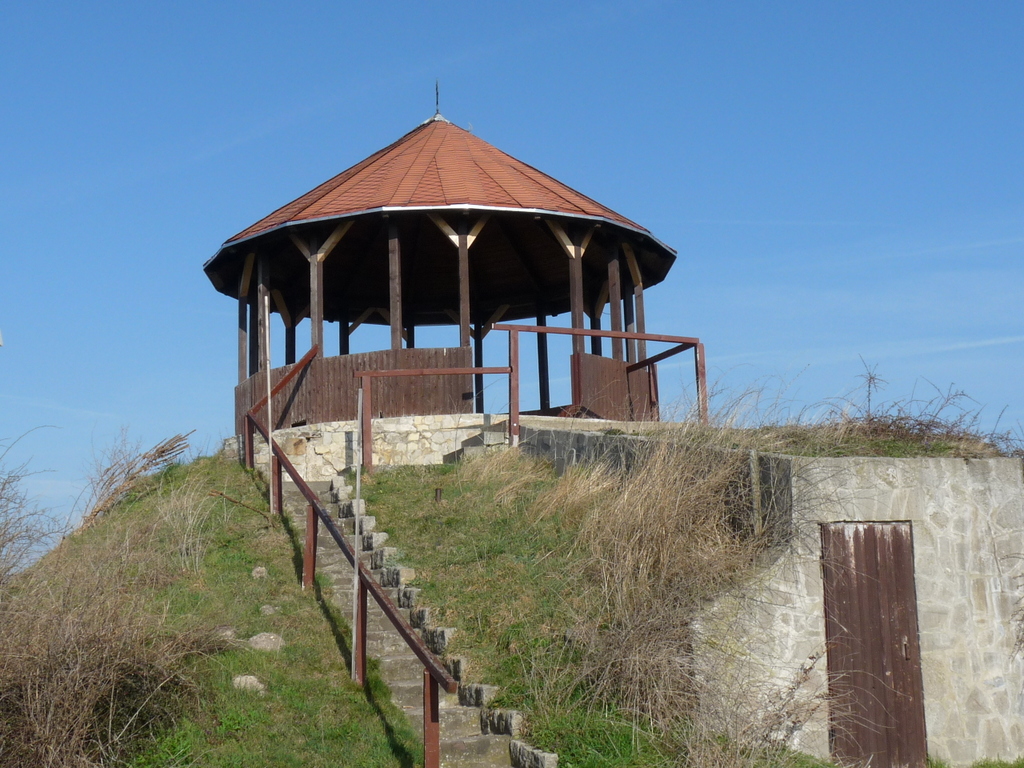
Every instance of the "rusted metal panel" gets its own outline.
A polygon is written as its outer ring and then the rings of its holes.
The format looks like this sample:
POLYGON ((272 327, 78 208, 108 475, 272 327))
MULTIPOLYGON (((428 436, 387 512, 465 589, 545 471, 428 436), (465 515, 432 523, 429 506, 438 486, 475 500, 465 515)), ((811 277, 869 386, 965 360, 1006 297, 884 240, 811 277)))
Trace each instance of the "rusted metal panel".
POLYGON ((658 419, 658 414, 656 390, 656 373, 653 364, 650 368, 646 367, 627 370, 627 379, 630 407, 630 418, 635 421, 654 421, 658 419))
MULTIPOLYGON (((353 373, 363 370, 460 368, 470 368, 472 351, 469 347, 387 350, 326 358, 317 357, 275 396, 273 413, 276 429, 287 428, 295 424, 351 420, 356 419, 356 392, 358 385, 353 373)), ((472 384, 470 375, 458 376, 428 376, 373 381, 374 417, 430 414, 469 413, 472 408, 472 384)), ((264 374, 258 373, 235 387, 235 424, 239 434, 243 429, 244 415, 266 392, 264 374)), ((275 386, 301 362, 291 365, 272 370, 272 382, 275 386)))
POLYGON ((581 406, 593 417, 617 420, 631 420, 629 391, 624 362, 589 354, 573 354, 573 369, 579 377, 579 401, 573 404, 581 406))
POLYGON ((821 526, 822 556, 830 700, 830 740, 833 757, 842 764, 869 765, 873 768, 925 768, 927 751, 914 576, 911 523, 834 523, 821 526))

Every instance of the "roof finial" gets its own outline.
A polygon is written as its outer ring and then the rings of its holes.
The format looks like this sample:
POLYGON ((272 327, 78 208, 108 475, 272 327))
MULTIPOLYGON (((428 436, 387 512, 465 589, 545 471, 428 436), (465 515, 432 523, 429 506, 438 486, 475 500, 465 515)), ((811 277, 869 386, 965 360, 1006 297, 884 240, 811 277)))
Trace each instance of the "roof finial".
POLYGON ((439 104, 439 79, 435 79, 435 115, 440 115, 439 104))

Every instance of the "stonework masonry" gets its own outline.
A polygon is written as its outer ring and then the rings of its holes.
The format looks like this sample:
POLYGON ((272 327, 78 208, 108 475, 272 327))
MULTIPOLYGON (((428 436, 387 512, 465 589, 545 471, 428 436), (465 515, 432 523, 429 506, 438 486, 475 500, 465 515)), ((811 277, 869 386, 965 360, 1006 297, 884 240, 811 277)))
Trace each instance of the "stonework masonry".
MULTIPOLYGON (((985 758, 1013 759, 1024 755, 1024 658, 1015 652, 1015 618, 1024 592, 1024 467, 1019 459, 964 459, 809 458, 774 456, 770 461, 790 490, 793 537, 765 568, 761 579, 740 595, 726 596, 710 609, 700 628, 732 665, 714 664, 715 674, 746 696, 748 708, 736 705, 731 716, 766 721, 766 727, 799 749, 824 757, 828 756, 826 651, 818 523, 909 521, 912 527, 929 755, 960 766, 985 758)), ((430 464, 455 460, 471 445, 483 444, 486 434, 504 431, 503 417, 478 415, 378 418, 373 425, 374 462, 379 465, 430 464)), ((637 424, 523 417, 522 443, 525 451, 551 459, 560 470, 573 463, 600 460, 627 467, 645 438, 621 433, 639 429, 637 424)), ((355 422, 341 422, 275 431, 275 437, 306 479, 327 479, 354 465, 355 422)), ((259 446, 256 460, 266 466, 266 446, 259 446)), ((238 450, 235 437, 227 448, 238 450)))

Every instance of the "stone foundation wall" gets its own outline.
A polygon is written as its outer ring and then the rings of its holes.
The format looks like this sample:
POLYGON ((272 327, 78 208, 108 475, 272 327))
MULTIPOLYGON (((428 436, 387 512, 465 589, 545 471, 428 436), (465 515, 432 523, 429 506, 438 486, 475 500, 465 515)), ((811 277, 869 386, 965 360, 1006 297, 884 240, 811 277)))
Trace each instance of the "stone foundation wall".
MULTIPOLYGON (((373 420, 373 459, 375 466, 425 465, 447 463, 457 460, 467 448, 497 442, 506 442, 500 436, 505 429, 506 417, 474 414, 409 416, 373 420)), ((358 425, 354 420, 311 425, 274 431, 274 438, 306 481, 330 479, 355 466, 357 461, 358 425)), ((255 461, 264 472, 269 465, 269 452, 265 442, 257 435, 255 461)), ((227 441, 234 444, 237 452, 237 437, 227 441)))

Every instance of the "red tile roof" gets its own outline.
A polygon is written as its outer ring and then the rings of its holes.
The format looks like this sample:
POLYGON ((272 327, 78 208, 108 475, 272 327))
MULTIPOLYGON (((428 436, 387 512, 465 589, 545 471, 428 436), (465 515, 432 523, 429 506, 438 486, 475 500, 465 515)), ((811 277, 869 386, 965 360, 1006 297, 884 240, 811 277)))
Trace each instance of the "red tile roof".
POLYGON ((412 208, 439 208, 464 205, 487 208, 532 210, 602 219, 645 233, 646 229, 440 117, 436 116, 388 146, 266 217, 230 239, 225 245, 294 223, 346 216, 379 209, 412 208))

